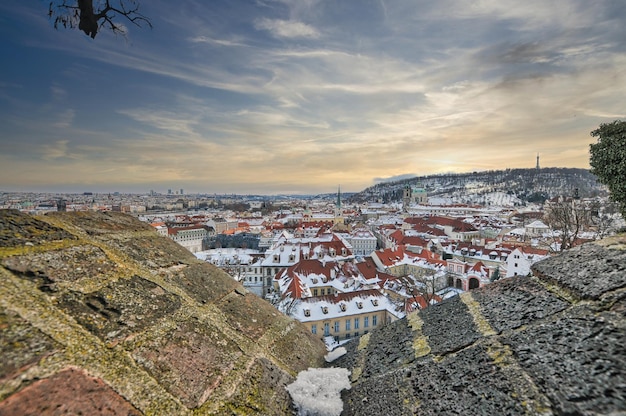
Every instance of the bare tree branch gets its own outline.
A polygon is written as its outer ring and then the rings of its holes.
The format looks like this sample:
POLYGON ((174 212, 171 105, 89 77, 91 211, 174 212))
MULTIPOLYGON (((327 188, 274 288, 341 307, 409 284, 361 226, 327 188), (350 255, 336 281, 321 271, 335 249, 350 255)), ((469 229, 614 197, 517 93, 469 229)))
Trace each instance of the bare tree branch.
POLYGON ((54 27, 58 29, 61 25, 65 28, 77 28, 92 38, 95 38, 100 29, 104 28, 116 33, 126 34, 122 25, 114 21, 117 16, 121 16, 134 25, 140 27, 144 25, 152 28, 152 24, 148 18, 139 12, 139 5, 137 1, 133 0, 116 0, 116 4, 112 5, 110 0, 106 0, 103 2, 94 2, 94 0, 58 0, 49 2, 49 18, 54 19, 54 27))

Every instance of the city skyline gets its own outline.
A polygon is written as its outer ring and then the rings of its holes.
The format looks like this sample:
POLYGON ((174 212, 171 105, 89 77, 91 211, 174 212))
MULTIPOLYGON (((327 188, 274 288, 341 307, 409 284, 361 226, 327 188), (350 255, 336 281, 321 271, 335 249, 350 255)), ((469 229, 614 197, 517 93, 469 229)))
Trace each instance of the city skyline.
POLYGON ((174 2, 140 1, 140 9, 153 23, 153 29, 129 26, 126 39, 102 30, 94 41, 77 30, 55 30, 47 15, 47 2, 0 4, 3 64, 0 69, 0 191, 77 192, 146 192, 184 189, 185 193, 300 194, 333 193, 340 184, 343 192, 358 192, 382 180, 432 174, 533 167, 539 153, 542 166, 589 168, 589 144, 596 141, 588 134, 600 124, 626 118, 622 101, 626 91, 625 5, 616 0, 543 2, 461 1, 334 2, 316 1, 256 1, 174 2))

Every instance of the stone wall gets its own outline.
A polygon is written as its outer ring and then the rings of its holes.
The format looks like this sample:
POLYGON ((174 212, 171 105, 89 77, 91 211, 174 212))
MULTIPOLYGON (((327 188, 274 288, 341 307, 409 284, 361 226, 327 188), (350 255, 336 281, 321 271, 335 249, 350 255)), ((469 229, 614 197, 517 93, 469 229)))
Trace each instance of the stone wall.
POLYGON ((540 415, 559 414, 582 415, 626 415, 626 236, 622 236, 584 245, 538 263, 533 268, 534 276, 509 278, 451 299, 395 322, 348 345, 348 354, 331 364, 352 370, 352 388, 344 393, 344 415, 479 415, 540 415))
POLYGON ((166 415, 203 414, 292 414, 291 399, 284 388, 302 369, 323 365, 324 345, 297 322, 280 314, 268 303, 249 293, 225 273, 195 257, 168 238, 157 236, 151 227, 125 214, 105 213, 56 213, 35 217, 10 210, 0 210, 0 391, 0 415, 42 414, 151 414, 166 415))

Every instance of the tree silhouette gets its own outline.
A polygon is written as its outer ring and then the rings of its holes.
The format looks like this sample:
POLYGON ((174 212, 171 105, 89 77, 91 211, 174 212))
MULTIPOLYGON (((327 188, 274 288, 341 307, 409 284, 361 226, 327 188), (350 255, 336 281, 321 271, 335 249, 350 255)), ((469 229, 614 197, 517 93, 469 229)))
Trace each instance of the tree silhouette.
POLYGON ((125 34, 125 27, 120 23, 114 20, 120 16, 129 22, 139 27, 146 25, 151 28, 152 25, 149 19, 139 12, 139 3, 135 0, 54 0, 49 3, 48 17, 54 21, 54 27, 58 29, 61 25, 65 28, 77 28, 93 39, 101 28, 106 28, 116 33, 125 34))
POLYGON ((594 144, 590 144, 590 158, 591 172, 598 177, 599 181, 607 185, 611 193, 611 198, 618 204, 623 217, 626 219, 626 121, 616 120, 612 122, 600 124, 599 128, 591 132, 591 137, 596 137, 598 141, 594 144))

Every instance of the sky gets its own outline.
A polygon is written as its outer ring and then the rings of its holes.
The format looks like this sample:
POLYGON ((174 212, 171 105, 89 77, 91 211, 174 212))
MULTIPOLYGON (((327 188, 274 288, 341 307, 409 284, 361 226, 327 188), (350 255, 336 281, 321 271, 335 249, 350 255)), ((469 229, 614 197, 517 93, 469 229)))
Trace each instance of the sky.
POLYGON ((57 192, 162 192, 183 189, 185 193, 301 194, 356 192, 382 181, 429 174, 534 167, 539 153, 541 167, 589 167, 589 145, 596 140, 588 134, 602 123, 626 118, 626 2, 622 0, 377 0, 180 0, 139 0, 140 11, 151 20, 153 28, 137 27, 121 20, 127 30, 125 37, 103 30, 93 40, 76 29, 55 29, 48 15, 48 1, 0 2, 0 191, 57 192))

